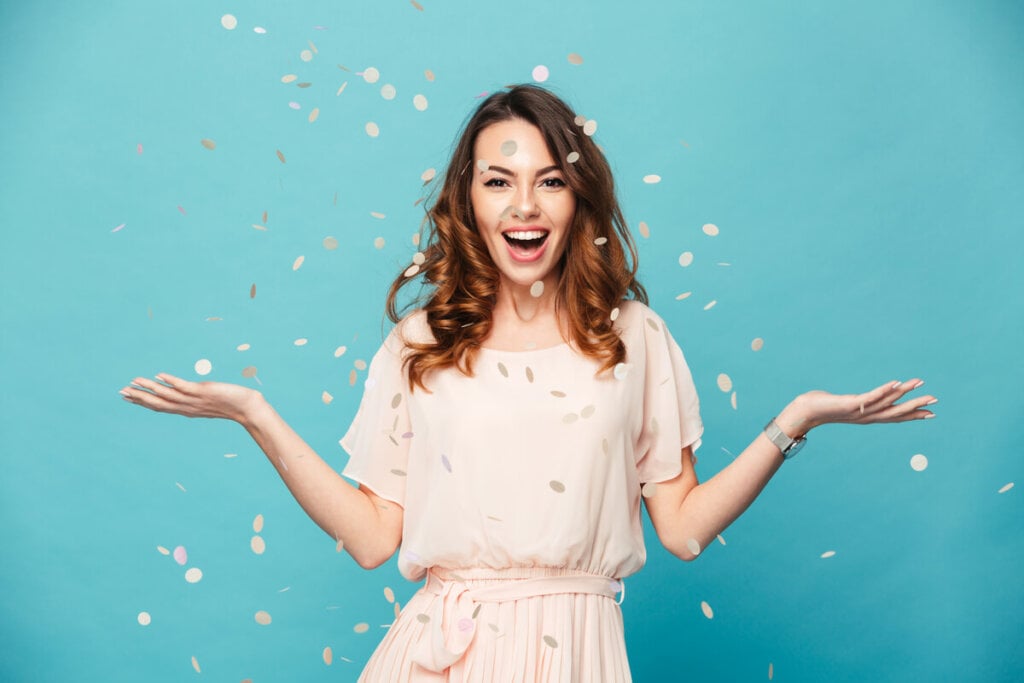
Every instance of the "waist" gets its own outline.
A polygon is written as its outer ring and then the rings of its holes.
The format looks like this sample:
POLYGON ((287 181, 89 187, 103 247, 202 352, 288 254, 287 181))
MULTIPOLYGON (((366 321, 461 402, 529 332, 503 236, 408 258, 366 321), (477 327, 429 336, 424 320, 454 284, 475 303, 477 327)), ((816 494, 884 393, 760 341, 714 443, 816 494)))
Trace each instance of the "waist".
POLYGON ((497 569, 482 567, 452 569, 432 566, 428 571, 424 590, 437 595, 443 594, 446 586, 454 583, 462 585, 476 602, 501 602, 554 594, 586 594, 603 595, 614 599, 623 588, 623 582, 614 578, 582 571, 555 567, 514 567, 497 569))

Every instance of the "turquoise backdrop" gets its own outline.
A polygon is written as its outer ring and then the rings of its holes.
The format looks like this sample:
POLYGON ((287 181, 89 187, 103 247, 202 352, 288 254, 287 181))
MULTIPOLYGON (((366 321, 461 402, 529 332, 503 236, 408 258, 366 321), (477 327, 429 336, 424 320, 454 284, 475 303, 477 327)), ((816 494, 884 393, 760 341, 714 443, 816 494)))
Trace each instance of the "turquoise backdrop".
POLYGON ((385 287, 413 256, 427 169, 442 170, 458 127, 485 92, 540 78, 591 120, 617 175, 621 198, 640 245, 643 280, 695 371, 706 427, 697 473, 707 479, 739 452, 790 398, 812 388, 855 393, 887 381, 922 376, 939 400, 936 420, 906 425, 823 427, 742 518, 693 564, 677 562, 649 535, 649 566, 631 580, 623 610, 636 681, 1016 681, 1024 679, 1024 500, 1022 401, 1024 153, 1024 5, 1010 1, 712 2, 647 0, 486 3, 457 0, 78 2, 0 3, 3 151, 0 335, 3 542, 0 546, 0 679, 7 681, 353 681, 395 612, 415 590, 390 564, 366 573, 305 517, 248 435, 238 425, 155 414, 124 403, 117 391, 134 377, 165 371, 195 380, 201 358, 213 364, 207 379, 257 386, 306 440, 340 471, 346 458, 338 443, 355 411, 367 363, 382 340, 385 287))

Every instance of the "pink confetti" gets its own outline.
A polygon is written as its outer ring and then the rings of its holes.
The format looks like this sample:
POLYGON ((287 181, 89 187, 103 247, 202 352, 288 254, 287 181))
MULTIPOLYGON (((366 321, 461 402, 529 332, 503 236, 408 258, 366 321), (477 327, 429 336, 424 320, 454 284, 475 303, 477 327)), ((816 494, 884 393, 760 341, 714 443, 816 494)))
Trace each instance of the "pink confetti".
POLYGON ((293 109, 294 110, 298 110, 302 107, 299 103, 292 101, 293 102, 289 102, 289 107, 293 109))
POLYGON ((137 146, 137 152, 139 155, 143 154, 143 145, 140 143, 138 143, 137 146))
POLYGON ((547 67, 543 65, 537 65, 532 71, 532 77, 534 81, 539 82, 543 82, 547 80, 549 76, 549 71, 547 67))
POLYGON ((458 628, 462 631, 469 631, 473 629, 474 625, 473 620, 469 618, 463 617, 458 622, 458 628))
POLYGON ((187 560, 187 553, 185 547, 179 545, 174 549, 173 553, 173 557, 178 564, 182 565, 186 564, 187 560))
POLYGON ((123 223, 111 230, 112 233, 115 233, 123 229, 126 225, 127 224, 123 223))
POLYGON ((476 98, 474 99, 480 99, 486 97, 489 93, 488 91, 484 91, 474 97, 476 98))
POLYGON ((187 215, 186 212, 186 210, 180 205, 178 205, 177 208, 182 215, 187 215))

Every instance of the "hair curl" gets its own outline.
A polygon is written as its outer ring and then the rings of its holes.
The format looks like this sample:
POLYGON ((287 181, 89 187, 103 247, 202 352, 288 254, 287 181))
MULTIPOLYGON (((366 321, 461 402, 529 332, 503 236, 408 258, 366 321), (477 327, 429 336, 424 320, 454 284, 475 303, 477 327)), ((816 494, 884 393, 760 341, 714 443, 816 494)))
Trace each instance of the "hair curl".
MULTIPOLYGON (((519 118, 537 127, 576 198, 576 208, 564 254, 559 263, 560 276, 555 299, 556 315, 565 316, 570 343, 581 353, 601 362, 600 373, 625 360, 625 347, 611 321, 611 311, 629 296, 646 304, 647 294, 637 279, 637 251, 616 198, 613 175, 604 154, 591 138, 583 133, 571 108, 548 90, 532 85, 516 85, 487 97, 474 112, 461 133, 437 197, 427 211, 428 234, 420 268, 425 285, 433 287, 422 306, 434 339, 430 343, 404 339, 408 351, 405 360, 411 390, 417 385, 427 391, 423 376, 432 370, 454 366, 463 373, 472 376, 474 356, 492 330, 492 314, 499 286, 499 272, 477 230, 470 199, 475 143, 481 131, 498 122, 519 118), (567 157, 574 151, 579 158, 570 164, 567 157)), ((392 282, 387 299, 387 314, 394 323, 401 319, 396 303, 399 291, 415 278, 402 273, 392 282)))

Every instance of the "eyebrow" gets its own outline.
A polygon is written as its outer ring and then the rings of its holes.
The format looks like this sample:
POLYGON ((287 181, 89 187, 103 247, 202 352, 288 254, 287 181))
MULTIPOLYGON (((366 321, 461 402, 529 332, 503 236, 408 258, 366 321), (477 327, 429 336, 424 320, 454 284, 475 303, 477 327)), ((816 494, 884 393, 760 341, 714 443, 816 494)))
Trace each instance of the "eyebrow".
MULTIPOLYGON (((507 175, 515 177, 517 174, 509 169, 495 165, 489 165, 487 171, 495 171, 507 175)), ((537 171, 536 175, 542 175, 552 171, 561 171, 560 167, 556 165, 550 165, 537 171)))

